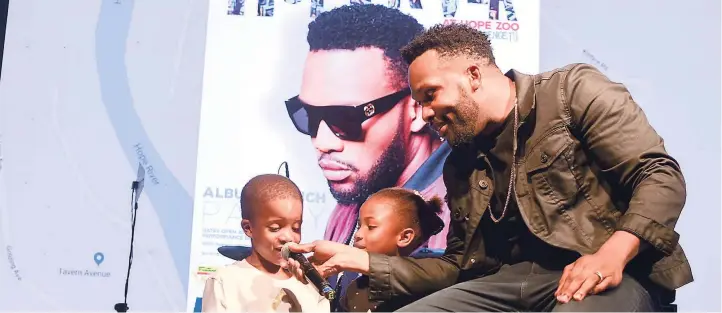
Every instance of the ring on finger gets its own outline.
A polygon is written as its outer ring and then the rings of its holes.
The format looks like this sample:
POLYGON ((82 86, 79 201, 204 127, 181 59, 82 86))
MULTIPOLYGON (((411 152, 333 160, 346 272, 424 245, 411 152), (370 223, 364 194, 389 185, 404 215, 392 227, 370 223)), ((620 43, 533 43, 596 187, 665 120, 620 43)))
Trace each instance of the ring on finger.
POLYGON ((604 278, 604 277, 600 271, 596 271, 595 274, 596 275, 597 275, 599 279, 599 283, 600 282, 605 279, 604 278))

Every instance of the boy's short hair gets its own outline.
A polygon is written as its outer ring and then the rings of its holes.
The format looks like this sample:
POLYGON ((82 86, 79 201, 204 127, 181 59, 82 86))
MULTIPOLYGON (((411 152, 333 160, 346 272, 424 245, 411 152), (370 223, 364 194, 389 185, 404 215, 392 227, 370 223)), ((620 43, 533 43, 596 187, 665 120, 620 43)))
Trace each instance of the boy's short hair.
POLYGON ((254 177, 247 182, 243 188, 241 194, 240 199, 242 219, 252 220, 256 207, 268 202, 279 199, 288 199, 297 200, 302 202, 302 193, 296 184, 287 177, 275 174, 262 174, 254 177))

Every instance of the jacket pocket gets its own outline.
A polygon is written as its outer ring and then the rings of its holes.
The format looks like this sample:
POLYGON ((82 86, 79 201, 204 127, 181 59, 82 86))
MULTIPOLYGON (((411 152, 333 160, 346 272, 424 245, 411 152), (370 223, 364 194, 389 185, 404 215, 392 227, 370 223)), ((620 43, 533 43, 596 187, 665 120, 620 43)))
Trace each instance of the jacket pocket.
POLYGON ((571 168, 574 166, 573 157, 574 142, 567 131, 565 127, 558 127, 552 131, 536 143, 526 158, 527 181, 538 198, 547 204, 556 206, 558 209, 563 210, 576 201, 576 198, 579 193, 579 187, 571 168))
POLYGON ((590 203, 582 190, 582 178, 575 175, 581 173, 579 168, 587 165, 577 163, 585 160, 575 160, 575 153, 579 146, 565 127, 560 126, 553 129, 533 146, 525 160, 526 166, 527 182, 531 190, 532 201, 540 211, 547 228, 558 232, 560 242, 569 247, 578 247, 573 250, 586 251, 593 251, 596 238, 601 240, 603 236, 596 236, 597 225, 599 218, 599 212, 590 203))

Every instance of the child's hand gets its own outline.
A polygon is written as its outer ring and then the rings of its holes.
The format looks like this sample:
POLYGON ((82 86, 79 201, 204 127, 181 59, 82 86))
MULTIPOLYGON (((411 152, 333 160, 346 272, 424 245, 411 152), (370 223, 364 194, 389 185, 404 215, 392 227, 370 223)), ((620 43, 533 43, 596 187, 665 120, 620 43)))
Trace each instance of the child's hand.
MULTIPOLYGON (((303 271, 298 261, 291 258, 286 259, 282 259, 280 264, 282 268, 284 268, 289 272, 295 276, 298 280, 304 283, 307 283, 307 280, 303 271)), ((291 252, 300 253, 304 254, 313 251, 312 244, 298 244, 290 242, 286 244, 291 252)), ((308 262, 312 262, 310 258, 308 262)))
POLYGON ((308 283, 308 282, 303 271, 300 266, 299 262, 293 259, 290 259, 282 261, 281 266, 287 270, 287 271, 293 275, 300 281, 305 284, 308 283))
MULTIPOLYGON (((342 244, 330 241, 320 240, 309 244, 290 244, 289 247, 292 252, 301 253, 315 253, 308 259, 316 269, 322 276, 327 277, 334 275, 345 270, 363 273, 367 273, 369 265, 369 258, 366 251, 342 244)), ((286 268, 300 280, 305 281, 304 273, 297 261, 290 259, 280 265, 286 268)))

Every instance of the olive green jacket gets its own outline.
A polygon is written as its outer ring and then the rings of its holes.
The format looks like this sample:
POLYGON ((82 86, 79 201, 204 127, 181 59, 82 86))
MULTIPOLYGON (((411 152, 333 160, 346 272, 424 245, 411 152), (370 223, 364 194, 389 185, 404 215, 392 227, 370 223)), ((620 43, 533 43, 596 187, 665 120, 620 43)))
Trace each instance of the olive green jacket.
MULTIPOLYGON (((642 239, 648 247, 627 265, 626 269, 668 290, 673 290, 693 281, 691 268, 679 243, 679 235, 674 229, 686 199, 685 182, 678 163, 665 150, 663 140, 655 131, 624 85, 613 82, 591 65, 573 64, 562 68, 536 75, 526 75, 512 70, 506 75, 515 81, 519 110, 517 173, 514 196, 524 222, 532 233, 550 245, 586 254, 593 254, 618 230, 628 231, 642 239)), ((470 276, 483 276, 479 271, 485 253, 479 244, 477 228, 495 189, 486 162, 479 161, 485 155, 472 147, 454 149, 445 162, 444 175, 451 218, 445 254, 440 258, 418 259, 370 254, 370 297, 374 300, 381 300, 396 296, 425 295, 452 285, 470 276)))

